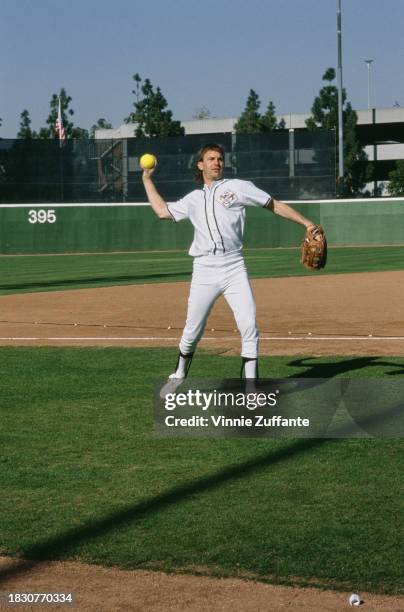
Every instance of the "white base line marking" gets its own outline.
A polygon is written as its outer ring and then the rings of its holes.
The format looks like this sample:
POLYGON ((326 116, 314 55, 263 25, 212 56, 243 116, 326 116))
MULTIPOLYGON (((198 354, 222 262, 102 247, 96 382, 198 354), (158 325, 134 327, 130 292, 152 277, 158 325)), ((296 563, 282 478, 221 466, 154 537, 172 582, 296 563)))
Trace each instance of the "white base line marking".
MULTIPOLYGON (((79 337, 0 337, 0 341, 83 341, 178 341, 179 337, 79 337)), ((400 341, 404 341, 404 336, 343 336, 337 337, 326 336, 294 337, 288 336, 286 337, 261 337, 260 341, 352 341, 390 341, 395 340, 400 341)), ((239 336, 233 336, 229 337, 204 337, 200 340, 205 341, 239 340, 239 336)))

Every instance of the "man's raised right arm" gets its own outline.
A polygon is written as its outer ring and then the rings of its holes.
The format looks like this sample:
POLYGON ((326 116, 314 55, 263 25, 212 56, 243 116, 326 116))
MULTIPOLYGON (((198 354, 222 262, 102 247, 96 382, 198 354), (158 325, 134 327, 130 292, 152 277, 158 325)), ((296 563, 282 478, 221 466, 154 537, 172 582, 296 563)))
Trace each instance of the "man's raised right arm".
POLYGON ((149 202, 155 213, 160 219, 173 219, 173 218, 168 209, 167 204, 158 192, 154 184, 152 179, 152 175, 155 169, 155 168, 149 170, 147 169, 143 170, 142 178, 144 186, 149 202))

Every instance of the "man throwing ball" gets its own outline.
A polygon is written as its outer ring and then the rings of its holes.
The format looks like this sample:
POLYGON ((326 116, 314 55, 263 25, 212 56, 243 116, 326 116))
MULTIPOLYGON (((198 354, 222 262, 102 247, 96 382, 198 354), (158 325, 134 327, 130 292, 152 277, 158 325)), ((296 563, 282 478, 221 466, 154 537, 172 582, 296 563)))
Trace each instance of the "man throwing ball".
POLYGON ((194 259, 186 322, 179 345, 179 354, 175 370, 168 378, 180 381, 187 376, 194 352, 204 330, 210 312, 219 295, 223 295, 232 310, 241 338, 241 376, 248 379, 258 379, 258 354, 259 334, 256 324, 256 307, 242 252, 246 207, 255 206, 300 224, 309 230, 317 226, 285 203, 275 199, 249 181, 222 178, 224 170, 224 150, 219 144, 207 144, 199 150, 196 159, 196 181, 201 187, 191 192, 178 201, 168 205, 158 192, 151 178, 156 168, 144 169, 142 178, 149 202, 158 217, 176 222, 189 219, 194 228, 194 237, 189 253, 194 259))

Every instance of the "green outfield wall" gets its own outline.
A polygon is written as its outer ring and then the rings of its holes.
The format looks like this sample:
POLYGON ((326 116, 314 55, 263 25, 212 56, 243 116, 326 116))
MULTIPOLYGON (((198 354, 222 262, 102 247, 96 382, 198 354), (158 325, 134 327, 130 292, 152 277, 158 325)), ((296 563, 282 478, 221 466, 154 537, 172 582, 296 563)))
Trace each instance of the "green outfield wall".
MULTIPOLYGON (((187 249, 192 241, 192 228, 189 222, 158 221, 149 205, 133 204, 97 204, 0 205, 0 254, 32 254, 117 251, 187 249)), ((385 199, 322 201, 291 203, 295 208, 314 221, 324 226, 330 246, 359 245, 391 245, 404 244, 404 199, 390 198, 385 199)), ((285 247, 296 246, 301 242, 302 228, 260 209, 252 208, 247 211, 245 245, 249 247, 285 247)))

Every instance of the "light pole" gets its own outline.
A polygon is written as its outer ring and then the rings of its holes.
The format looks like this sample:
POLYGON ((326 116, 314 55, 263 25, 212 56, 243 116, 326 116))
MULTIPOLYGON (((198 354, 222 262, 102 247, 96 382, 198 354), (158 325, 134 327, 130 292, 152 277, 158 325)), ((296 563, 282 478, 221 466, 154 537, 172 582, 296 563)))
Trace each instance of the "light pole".
MULTIPOLYGON (((373 58, 372 59, 364 60, 367 66, 368 78, 368 110, 372 109, 371 102, 371 66, 374 62, 373 58)), ((374 139, 373 146, 373 161, 374 183, 373 194, 376 198, 377 194, 377 181, 376 176, 377 176, 376 172, 377 156, 377 143, 374 139)), ((376 120, 375 114, 376 116, 376 111, 374 108, 372 111, 372 123, 374 127, 376 120)))
POLYGON ((371 66, 374 61, 373 59, 368 59, 370 60, 365 60, 363 61, 367 64, 368 78, 368 109, 372 108, 371 107, 371 66))
POLYGON ((344 193, 344 170, 343 137, 343 115, 342 84, 342 31, 341 8, 341 0, 337 0, 337 37, 338 59, 338 71, 337 75, 338 89, 338 143, 339 161, 338 194, 341 198, 344 193))

